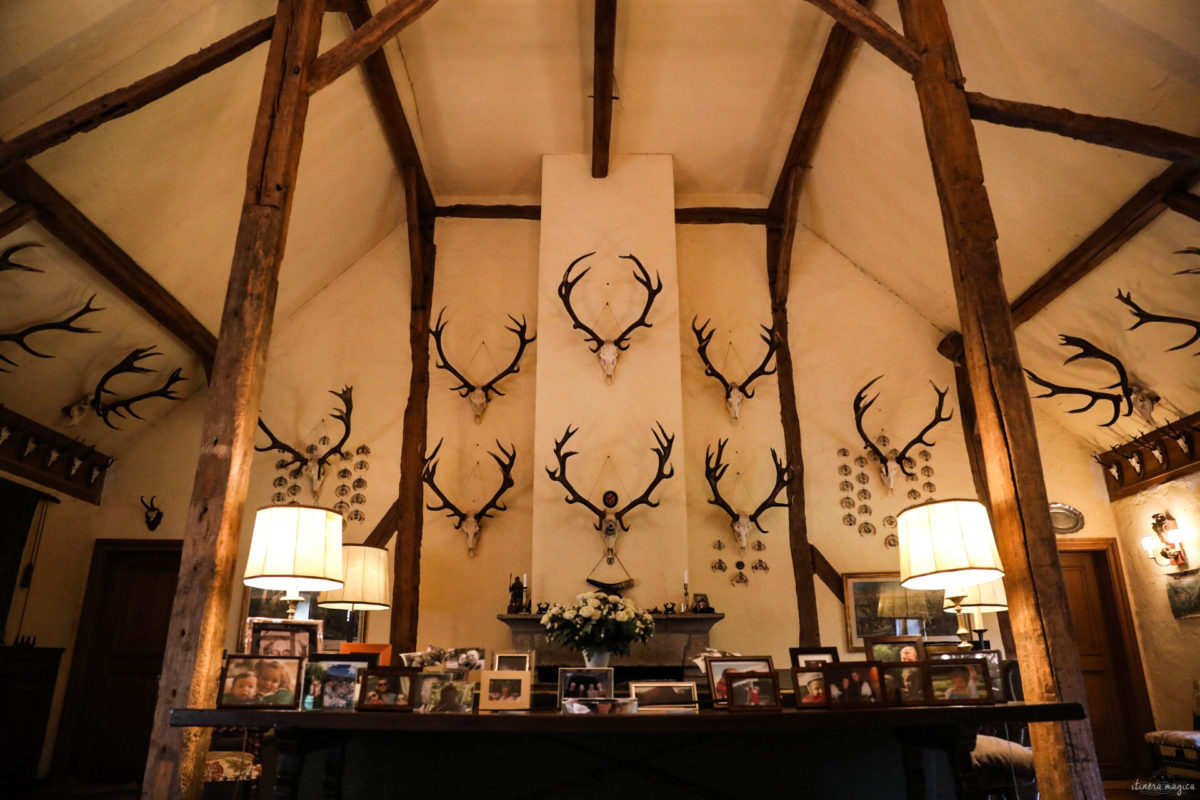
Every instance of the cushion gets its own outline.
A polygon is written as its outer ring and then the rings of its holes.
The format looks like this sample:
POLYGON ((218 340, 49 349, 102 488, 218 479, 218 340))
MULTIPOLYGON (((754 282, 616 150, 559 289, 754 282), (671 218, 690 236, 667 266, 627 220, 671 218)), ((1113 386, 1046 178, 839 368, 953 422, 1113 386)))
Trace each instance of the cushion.
POLYGON ((204 777, 204 782, 255 780, 259 778, 261 773, 261 765, 255 763, 253 756, 249 753, 230 751, 211 751, 206 754, 204 777))
POLYGON ((1171 731, 1157 731, 1149 732, 1144 735, 1145 740, 1152 745, 1157 745, 1170 747, 1200 750, 1200 731, 1171 731))
POLYGON ((1035 780, 1035 774, 1032 750, 1020 744, 996 737, 982 734, 976 736, 976 744, 972 756, 972 764, 977 770, 994 771, 1014 775, 1019 780, 1035 780))

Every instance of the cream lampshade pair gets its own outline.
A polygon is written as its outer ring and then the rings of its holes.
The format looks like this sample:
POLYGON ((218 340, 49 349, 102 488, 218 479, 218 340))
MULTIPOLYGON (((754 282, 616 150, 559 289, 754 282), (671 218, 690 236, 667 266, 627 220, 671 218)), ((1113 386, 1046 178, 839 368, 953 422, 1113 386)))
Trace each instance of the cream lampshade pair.
POLYGON ((285 592, 284 598, 289 604, 288 617, 294 616, 296 604, 303 599, 299 592, 322 591, 317 604, 326 607, 350 610, 387 609, 390 603, 390 578, 386 549, 361 545, 342 545, 343 517, 332 510, 307 506, 287 505, 266 507, 257 512, 243 581, 246 586, 285 592))

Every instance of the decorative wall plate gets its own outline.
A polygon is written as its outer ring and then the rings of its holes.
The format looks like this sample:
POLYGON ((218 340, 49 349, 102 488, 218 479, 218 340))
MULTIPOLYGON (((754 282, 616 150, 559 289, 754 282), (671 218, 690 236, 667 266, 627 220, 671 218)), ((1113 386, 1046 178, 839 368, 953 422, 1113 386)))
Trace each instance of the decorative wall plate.
POLYGON ((1057 535, 1076 533, 1084 527, 1085 521, 1083 514, 1073 507, 1060 503, 1050 503, 1049 508, 1052 527, 1057 535))

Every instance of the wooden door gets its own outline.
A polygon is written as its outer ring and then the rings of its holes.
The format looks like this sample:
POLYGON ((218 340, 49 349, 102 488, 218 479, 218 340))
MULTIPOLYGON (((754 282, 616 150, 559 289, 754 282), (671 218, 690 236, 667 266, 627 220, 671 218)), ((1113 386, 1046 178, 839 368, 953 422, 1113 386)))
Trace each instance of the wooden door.
POLYGON ((96 540, 54 759, 56 777, 92 783, 140 783, 143 775, 173 599, 179 569, 182 542, 178 540, 96 540))
POLYGON ((1144 733, 1153 729, 1147 690, 1134 635, 1114 540, 1074 540, 1059 545, 1064 551, 1060 555, 1069 606, 1078 642, 1089 712, 1101 774, 1104 780, 1124 780, 1148 772, 1147 749, 1142 738, 1144 733))

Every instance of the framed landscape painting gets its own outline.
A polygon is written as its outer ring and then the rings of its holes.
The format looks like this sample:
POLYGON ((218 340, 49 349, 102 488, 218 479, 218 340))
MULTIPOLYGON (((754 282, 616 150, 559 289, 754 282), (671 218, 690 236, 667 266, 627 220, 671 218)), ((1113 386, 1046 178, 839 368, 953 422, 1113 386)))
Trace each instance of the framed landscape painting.
POLYGON ((1192 617, 1200 617, 1200 568, 1170 575, 1167 582, 1167 593, 1169 602, 1173 615, 1177 619, 1192 617))
POLYGON ((907 590, 900 586, 898 572, 882 573, 847 573, 843 575, 848 647, 849 651, 863 651, 865 647, 864 637, 910 634, 920 634, 924 636, 954 636, 957 629, 957 621, 954 615, 943 612, 943 594, 939 591, 917 591, 907 590), (892 617, 886 607, 897 598, 904 598, 912 616, 901 618, 892 617))

